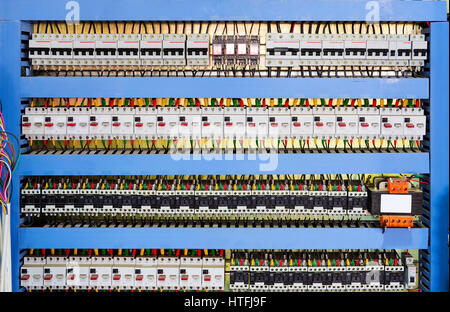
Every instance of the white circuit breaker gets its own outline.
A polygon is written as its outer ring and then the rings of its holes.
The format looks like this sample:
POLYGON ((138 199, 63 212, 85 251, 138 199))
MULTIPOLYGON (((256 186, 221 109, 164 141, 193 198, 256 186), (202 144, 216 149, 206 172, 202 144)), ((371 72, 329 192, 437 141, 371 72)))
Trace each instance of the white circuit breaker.
POLYGON ((88 289, 90 284, 89 277, 89 272, 91 264, 91 258, 84 256, 71 256, 67 265, 66 272, 67 270, 67 287, 77 289, 88 289))
POLYGON ((157 110, 157 117, 156 124, 158 138, 159 137, 167 139, 170 138, 175 138, 179 136, 179 110, 174 107, 159 107, 157 110))
POLYGON ((224 120, 223 115, 223 109, 219 107, 206 107, 202 109, 201 126, 201 134, 203 138, 219 139, 223 139, 223 124, 224 120))
POLYGON ((117 256, 113 258, 112 271, 112 289, 134 289, 135 281, 135 258, 133 257, 121 256, 117 256))
POLYGON ((157 287, 157 282, 156 278, 157 274, 157 257, 137 257, 135 263, 136 263, 135 268, 135 288, 145 290, 155 290, 157 287))
POLYGON ((404 132, 404 118, 402 114, 402 110, 399 108, 388 108, 380 108, 381 122, 381 138, 391 140, 389 139, 395 140, 403 138, 404 132))
POLYGON ((91 114, 89 120, 89 134, 92 139, 97 139, 101 140, 106 139, 112 139, 112 127, 111 123, 112 119, 111 116, 113 112, 111 108, 107 107, 93 107, 91 110, 91 114))
POLYGON ((157 286, 159 289, 174 290, 179 289, 179 275, 180 259, 173 257, 159 257, 157 261, 158 266, 157 273, 157 286))
POLYGON ((246 137, 252 139, 265 140, 268 136, 268 109, 261 107, 247 107, 246 122, 246 137))
POLYGON ((153 107, 137 107, 135 111, 134 120, 134 137, 137 139, 147 140, 150 139, 155 139, 157 134, 156 128, 156 124, 157 108, 153 107))
POLYGON ((179 278, 179 283, 180 289, 184 289, 188 291, 199 290, 202 288, 202 259, 199 257, 180 257, 179 278))
POLYGON ((44 267, 46 263, 46 257, 30 256, 24 256, 24 262, 21 268, 20 275, 20 283, 21 287, 25 287, 29 289, 35 290, 44 288, 44 267))
POLYGON ((357 137, 358 133, 358 117, 356 108, 352 107, 336 107, 335 112, 336 121, 335 125, 336 129, 336 138, 341 139, 348 140, 357 137))
POLYGON ((55 140, 66 139, 67 128, 66 127, 66 117, 68 109, 65 107, 50 107, 44 116, 44 134, 47 138, 55 140))
POLYGON ((313 118, 312 111, 310 107, 291 107, 291 137, 294 139, 310 139, 313 135, 313 118))
POLYGON ((224 269, 225 265, 225 261, 223 258, 215 257, 202 257, 202 278, 201 285, 202 289, 212 290, 215 291, 219 290, 223 290, 225 285, 225 273, 224 269))
POLYGON ((89 125, 90 109, 83 107, 72 107, 68 109, 67 116, 66 124, 67 128, 67 138, 74 140, 85 140, 89 138, 89 125))
POLYGON ((193 66, 204 66, 209 65, 209 34, 189 34, 187 38, 186 47, 187 50, 186 53, 187 64, 193 66))
POLYGON ((269 119, 268 126, 268 137, 274 139, 285 139, 289 138, 290 134, 290 126, 291 122, 290 111, 288 107, 270 107, 268 114, 269 119))
POLYGON ((90 288, 93 288, 101 290, 106 290, 111 289, 112 283, 112 272, 113 258, 106 256, 95 256, 97 257, 92 257, 90 270, 89 271, 90 288))
POLYGON ((179 133, 178 137, 186 139, 201 139, 202 129, 202 112, 201 108, 197 107, 181 107, 179 110, 179 123, 178 125, 179 133))
POLYGON ((44 139, 44 115, 46 111, 44 108, 38 107, 27 107, 25 110, 25 115, 22 116, 22 131, 26 138, 31 140, 44 139))
POLYGON ((299 62, 300 44, 300 36, 301 35, 297 34, 266 33, 266 66, 286 66, 290 67, 294 66, 298 66, 299 62))
POLYGON ((118 40, 119 37, 118 34, 100 34, 97 38, 95 45, 95 56, 98 61, 98 65, 116 65, 112 61, 116 60, 118 56, 117 52, 118 40))
POLYGON ((314 121, 313 129, 314 127, 314 137, 321 139, 330 139, 334 136, 335 132, 335 116, 334 111, 332 107, 314 107, 313 110, 314 118, 313 123, 314 121))
POLYGON ((402 111, 403 116, 404 128, 403 133, 405 138, 411 140, 422 140, 426 133, 426 117, 422 108, 403 108, 402 111))
POLYGON ((241 107, 225 107, 224 112, 224 137, 230 139, 240 139, 245 137, 245 131, 246 113, 245 108, 241 107))
POLYGON ((43 271, 44 288, 59 289, 66 289, 66 262, 67 258, 62 256, 51 256, 46 258, 46 263, 43 268, 44 272, 43 271))
POLYGON ((143 34, 142 39, 140 45, 140 52, 141 64, 143 65, 158 66, 162 65, 163 51, 163 34, 143 34))
POLYGON ((115 139, 122 139, 126 140, 134 138, 134 114, 135 110, 130 107, 115 107, 112 111, 111 119, 112 133, 112 137, 115 139))
POLYGON ((358 107, 357 111, 358 113, 358 137, 361 139, 374 139, 379 137, 381 132, 381 127, 379 109, 374 107, 358 107))
POLYGON ((168 65, 181 66, 186 65, 185 55, 186 35, 182 34, 165 34, 163 38, 163 64, 168 65))

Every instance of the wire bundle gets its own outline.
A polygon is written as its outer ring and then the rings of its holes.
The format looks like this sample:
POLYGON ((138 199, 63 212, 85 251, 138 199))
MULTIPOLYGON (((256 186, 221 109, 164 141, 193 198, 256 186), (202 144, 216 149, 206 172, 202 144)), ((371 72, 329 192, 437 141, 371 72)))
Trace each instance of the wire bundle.
POLYGON ((0 113, 0 130, 1 134, 0 139, 0 184, 0 197, 2 208, 0 234, 0 259, 1 263, 0 270, 0 292, 8 292, 12 291, 11 264, 11 246, 10 223, 10 214, 8 210, 10 200, 12 175, 14 172, 20 157, 20 144, 16 136, 5 130, 5 125, 1 111, 0 113), (17 151, 14 143, 9 136, 13 136, 17 144, 17 151))

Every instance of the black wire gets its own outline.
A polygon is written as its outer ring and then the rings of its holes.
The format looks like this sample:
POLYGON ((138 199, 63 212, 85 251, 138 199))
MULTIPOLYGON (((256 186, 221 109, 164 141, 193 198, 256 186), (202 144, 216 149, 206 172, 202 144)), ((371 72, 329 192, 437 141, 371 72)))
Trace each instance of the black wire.
POLYGON ((267 22, 268 33, 271 33, 271 23, 269 22, 267 22))
POLYGON ((108 29, 108 33, 111 34, 110 23, 109 22, 107 23, 108 29))
POLYGON ((118 22, 117 21, 113 22, 115 23, 116 31, 117 35, 119 33, 118 24, 118 22))

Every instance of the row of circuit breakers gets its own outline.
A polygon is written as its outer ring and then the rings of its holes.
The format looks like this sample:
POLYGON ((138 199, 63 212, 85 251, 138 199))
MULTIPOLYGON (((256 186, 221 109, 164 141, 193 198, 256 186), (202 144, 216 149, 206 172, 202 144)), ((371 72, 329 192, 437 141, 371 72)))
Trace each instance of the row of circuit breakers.
POLYGON ((396 291, 416 287, 417 269, 412 256, 403 253, 400 258, 397 254, 390 258, 383 253, 373 253, 374 258, 363 258, 361 253, 345 257, 343 252, 312 253, 313 255, 304 252, 278 253, 251 252, 251 258, 231 258, 229 268, 229 284, 225 277, 228 273, 225 256, 198 256, 195 251, 193 255, 179 256, 155 256, 146 252, 135 255, 114 255, 114 251, 93 254, 75 254, 68 249, 68 254, 48 255, 25 255, 20 276, 21 286, 29 290, 139 290, 150 291, 161 290, 172 290, 197 291, 201 290, 218 291, 228 290, 235 291, 365 291, 375 290, 396 291))
MULTIPOLYGON (((33 34, 29 44, 29 56, 32 60, 32 65, 83 66, 186 66, 210 66, 210 34, 204 34, 75 34, 33 34)), ((424 36, 419 34, 409 35, 315 34, 297 34, 267 33, 266 38, 266 66, 286 67, 303 66, 392 66, 399 67, 412 66, 419 67, 423 66, 428 54, 428 44, 424 36)), ((214 36, 211 53, 214 66, 229 65, 259 65, 260 45, 259 36, 214 36)))
POLYGON ((93 139, 126 139, 187 138, 195 139, 204 138, 220 139, 225 138, 254 138, 263 140, 267 138, 302 139, 316 138, 329 139, 335 138, 340 139, 362 138, 369 139, 410 139, 421 140, 426 133, 426 117, 422 108, 416 107, 399 108, 395 107, 336 107, 273 107, 269 108, 245 107, 180 107, 114 107, 98 107, 92 108, 74 107, 70 108, 62 107, 53 108, 27 107, 22 118, 22 132, 27 139, 35 140, 50 139, 78 140, 93 139))
POLYGON ((417 270, 412 256, 405 254, 400 256, 396 254, 389 257, 380 253, 375 253, 368 257, 361 253, 344 258, 342 252, 317 253, 313 258, 302 252, 297 259, 281 254, 275 254, 269 261, 264 253, 256 253, 249 259, 243 257, 230 264, 230 282, 229 287, 231 291, 358 291, 398 291, 415 287, 417 270))
MULTIPOLYGON (((320 184, 315 186, 303 184, 290 185, 281 183, 271 187, 267 184, 234 186, 225 184, 216 187, 212 185, 193 185, 185 184, 181 187, 173 185, 165 185, 161 188, 154 185, 143 185, 131 184, 123 189, 117 184, 108 184, 109 188, 102 183, 85 183, 88 187, 83 189, 81 183, 71 184, 66 188, 60 183, 54 184, 52 188, 41 188, 39 183, 32 188, 21 188, 21 213, 26 216, 97 216, 101 215, 120 216, 132 216, 141 217, 163 215, 173 216, 180 215, 218 216, 237 215, 249 216, 254 214, 261 215, 314 215, 321 214, 336 215, 363 216, 368 214, 368 193, 365 185, 353 186, 340 185, 338 181, 333 187, 320 184)), ((380 214, 379 207, 375 213, 380 214)))
POLYGON ((189 256, 185 257, 121 256, 114 256, 108 255, 99 256, 46 256, 26 256, 21 271, 21 286, 30 290, 49 289, 90 289, 107 290, 111 289, 172 290, 201 290, 220 291, 224 290, 225 271, 225 259, 221 257, 203 257, 189 256))

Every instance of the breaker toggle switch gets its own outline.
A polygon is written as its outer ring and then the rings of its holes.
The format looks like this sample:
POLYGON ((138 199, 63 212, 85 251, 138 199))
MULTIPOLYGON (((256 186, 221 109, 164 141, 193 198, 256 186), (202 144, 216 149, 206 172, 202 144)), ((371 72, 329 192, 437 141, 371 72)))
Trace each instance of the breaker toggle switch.
POLYGON ((90 279, 94 281, 98 280, 98 274, 92 274, 90 278, 90 279))
POLYGON ((386 128, 392 128, 392 124, 388 123, 384 123, 383 127, 384 126, 386 128))
POLYGON ((338 123, 338 126, 341 127, 346 127, 346 123, 340 122, 342 123, 338 123))
POLYGON ((166 275, 159 275, 158 277, 158 281, 165 281, 166 277, 166 275))
POLYGON ((406 126, 408 128, 414 128, 415 127, 414 124, 410 123, 407 123, 406 126))
POLYGON ((25 281, 28 280, 29 280, 30 276, 29 274, 26 274, 21 276, 21 280, 25 281))
POLYGON ((117 281, 121 279, 121 275, 119 274, 114 274, 113 276, 113 280, 117 281))
POLYGON ((144 276, 143 274, 140 274, 136 275, 136 281, 142 281, 144 276))
POLYGON ((51 274, 45 274, 44 276, 44 280, 47 280, 48 281, 52 279, 53 277, 53 275, 51 274))

